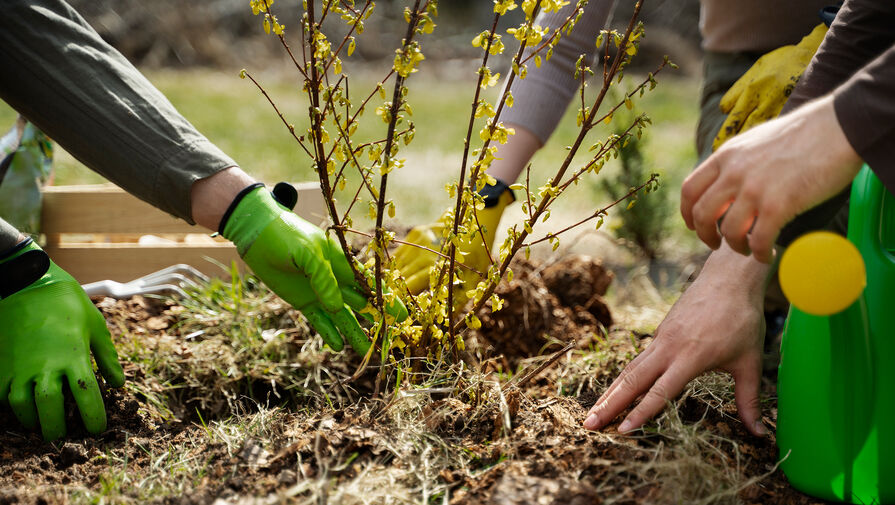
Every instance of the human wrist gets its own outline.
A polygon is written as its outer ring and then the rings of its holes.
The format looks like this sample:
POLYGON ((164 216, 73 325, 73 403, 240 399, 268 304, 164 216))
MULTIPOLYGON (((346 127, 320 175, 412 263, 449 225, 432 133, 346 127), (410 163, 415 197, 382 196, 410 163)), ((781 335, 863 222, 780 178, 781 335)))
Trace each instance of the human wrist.
POLYGON ((489 175, 510 184, 514 183, 534 155, 542 146, 540 139, 525 127, 515 124, 508 124, 507 127, 514 129, 515 134, 509 137, 507 143, 498 146, 495 160, 491 164, 487 171, 489 175))
POLYGON ((725 241, 721 246, 710 255, 703 268, 700 278, 704 275, 723 285, 762 298, 768 280, 775 267, 758 261, 753 257, 740 254, 733 250, 725 241))
POLYGON ((837 99, 835 94, 829 94, 815 103, 811 111, 817 118, 819 123, 823 125, 826 133, 823 138, 827 139, 827 144, 831 151, 827 155, 833 157, 833 160, 845 169, 852 170, 856 173, 862 163, 862 159, 843 127, 843 122, 839 116, 836 105, 837 99))
POLYGON ((230 167, 209 177, 196 181, 191 188, 191 216, 196 223, 209 229, 217 231, 221 226, 221 221, 230 205, 238 194, 249 185, 257 182, 238 167, 230 167))
POLYGON ((42 250, 32 239, 22 235, 17 243, 11 247, 0 251, 0 264, 2 264, 13 259, 30 250, 42 250))

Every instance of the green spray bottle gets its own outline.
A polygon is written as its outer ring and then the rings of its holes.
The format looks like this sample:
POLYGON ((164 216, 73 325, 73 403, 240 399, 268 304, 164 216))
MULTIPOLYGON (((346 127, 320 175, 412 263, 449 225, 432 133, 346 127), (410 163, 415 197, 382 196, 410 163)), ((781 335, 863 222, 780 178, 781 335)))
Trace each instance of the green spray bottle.
MULTIPOLYGON (((866 289, 862 283, 856 291, 854 283, 839 292, 855 291, 831 298, 846 299, 841 307, 813 311, 829 315, 811 315, 795 296, 790 296, 793 305, 784 330, 778 379, 778 405, 777 440, 784 473, 794 487, 808 494, 829 500, 857 503, 895 503, 895 198, 885 190, 878 179, 866 165, 853 181, 850 202, 848 239, 859 251, 866 269, 866 289)), ((845 262, 840 258, 827 263, 823 271, 817 272, 816 279, 835 274, 845 262)), ((788 250, 781 261, 781 283, 787 291, 784 279, 788 250)))

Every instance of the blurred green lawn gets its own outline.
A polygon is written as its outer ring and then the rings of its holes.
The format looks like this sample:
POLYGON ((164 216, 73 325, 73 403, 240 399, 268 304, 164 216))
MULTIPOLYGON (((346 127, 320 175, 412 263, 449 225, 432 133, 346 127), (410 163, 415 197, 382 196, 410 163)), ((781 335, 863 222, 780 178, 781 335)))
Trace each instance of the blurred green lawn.
MULTIPOLYGON (((295 142, 264 97, 248 79, 241 80, 236 71, 189 70, 185 71, 147 71, 149 78, 194 125, 253 175, 267 182, 313 180, 314 174, 308 158, 295 142)), ((408 82, 409 97, 417 132, 414 142, 402 149, 400 157, 407 159, 406 166, 390 177, 389 193, 397 205, 399 223, 416 224, 436 218, 450 202, 443 188, 458 172, 475 80, 476 62, 460 63, 453 61, 450 68, 440 68, 443 64, 428 61, 408 82)), ((636 110, 648 112, 654 124, 644 135, 644 152, 651 169, 662 174, 662 191, 671 191, 676 205, 678 184, 695 164, 693 137, 698 110, 698 80, 674 76, 669 71, 659 76, 659 86, 636 102, 636 110)), ((307 101, 293 75, 284 70, 268 70, 254 75, 265 87, 289 121, 302 131, 307 123, 307 101)), ((533 160, 532 183, 540 185, 563 160, 566 150, 577 134, 575 116, 577 107, 572 106, 549 143, 533 160)), ((584 215, 605 204, 606 200, 593 184, 583 184, 558 207, 554 214, 584 215)), ((59 149, 57 153, 55 185, 104 182, 102 178, 59 149)), ((377 94, 371 102, 357 136, 361 141, 382 138, 385 126, 373 112, 382 101, 377 94)), ((349 85, 355 100, 369 93, 378 81, 367 69, 349 85)), ((610 133, 620 118, 609 125, 601 125, 590 133, 588 145, 610 133)), ((0 126, 13 124, 14 112, 0 101, 0 126)), ((620 87, 629 87, 643 76, 630 76, 620 87)), ((607 166, 599 177, 611 177, 617 166, 607 166)), ((359 177, 350 180, 347 190, 353 194, 359 177)), ((491 88, 486 95, 490 101, 496 99, 497 89, 491 88)), ((479 122, 475 129, 473 146, 478 145, 479 122)), ((582 152, 575 160, 584 164, 586 153, 582 152)), ((555 227, 561 224, 555 216, 551 221, 555 227)))

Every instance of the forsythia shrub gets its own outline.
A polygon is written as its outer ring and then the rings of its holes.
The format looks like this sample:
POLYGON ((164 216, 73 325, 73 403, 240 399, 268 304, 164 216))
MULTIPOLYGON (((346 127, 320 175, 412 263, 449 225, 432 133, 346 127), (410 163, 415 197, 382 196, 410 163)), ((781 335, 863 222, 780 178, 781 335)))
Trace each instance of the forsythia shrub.
MULTIPOLYGON (((515 132, 499 121, 503 108, 515 106, 509 89, 514 79, 524 79, 529 65, 549 60, 558 41, 573 28, 588 0, 577 0, 574 10, 558 30, 550 30, 535 23, 539 12, 558 12, 569 0, 494 0, 492 27, 477 34, 470 43, 483 53, 469 113, 468 129, 456 181, 445 188, 455 203, 447 222, 438 261, 430 271, 430 290, 413 297, 389 255, 389 247, 397 238, 383 226, 387 217, 394 217, 395 204, 387 197, 388 178, 399 174, 404 162, 399 156, 400 148, 413 140, 415 130, 408 101, 408 83, 424 63, 423 41, 436 30, 437 0, 410 0, 403 13, 407 29, 385 76, 375 88, 361 93, 349 86, 350 76, 343 73, 342 63, 362 41, 365 23, 376 10, 372 0, 303 0, 304 11, 299 25, 300 51, 287 43, 287 30, 272 11, 274 0, 249 0, 253 13, 261 18, 264 30, 278 38, 300 77, 300 88, 309 98, 308 119, 300 127, 289 122, 253 75, 243 69, 240 76, 250 79, 263 92, 303 152, 314 165, 328 208, 332 231, 352 265, 358 282, 367 289, 375 307, 375 323, 368 331, 384 367, 395 366, 397 386, 408 377, 404 370, 419 371, 442 360, 457 360, 464 348, 464 331, 481 327, 478 315, 491 300, 491 310, 500 310, 502 302, 494 291, 501 279, 513 277, 509 265, 516 254, 546 240, 558 247, 561 233, 590 221, 600 224, 613 202, 565 228, 533 239, 534 229, 549 218, 551 205, 583 177, 593 176, 633 138, 639 138, 650 119, 644 114, 636 116, 628 126, 598 142, 586 138, 597 124, 611 121, 614 112, 656 85, 653 72, 621 100, 599 112, 610 87, 619 82, 643 35, 643 25, 636 21, 643 1, 638 2, 625 32, 601 31, 593 42, 603 50, 597 99, 585 107, 584 89, 594 72, 582 56, 576 64, 575 74, 581 81, 581 107, 578 114, 579 134, 550 179, 536 186, 527 183, 510 186, 519 194, 525 219, 509 227, 506 240, 491 252, 492 262, 479 283, 466 293, 470 302, 463 308, 456 303, 462 270, 471 268, 462 264, 457 247, 480 232, 475 214, 485 206, 477 191, 494 179, 487 174, 499 144, 506 143, 515 132), (503 93, 494 104, 483 99, 482 90, 499 85, 501 76, 488 66, 490 57, 504 54, 507 46, 497 28, 500 17, 519 7, 525 14, 523 23, 505 30, 518 44, 503 93), (369 258, 364 266, 351 252, 345 234, 362 232, 352 229, 352 214, 364 210, 376 221, 365 255, 369 258), (380 139, 357 140, 358 117, 371 106, 385 128, 380 139), (401 297, 411 316, 401 324, 379 316, 392 298, 401 297), (330 40, 320 27, 327 17, 340 17, 348 30, 339 40, 330 40), (346 172, 357 172, 362 180, 357 188, 348 187, 346 172), (579 151, 587 153, 585 163, 572 163, 579 151), (478 145, 472 145, 478 124, 478 145)), ((655 173, 618 201, 657 185, 655 173)), ((671 63, 666 59, 656 72, 671 63)))

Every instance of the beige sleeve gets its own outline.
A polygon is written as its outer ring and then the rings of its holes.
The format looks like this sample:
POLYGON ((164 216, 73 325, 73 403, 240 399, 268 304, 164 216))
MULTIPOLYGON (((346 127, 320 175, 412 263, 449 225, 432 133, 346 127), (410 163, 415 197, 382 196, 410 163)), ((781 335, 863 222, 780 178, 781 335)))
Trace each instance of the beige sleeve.
MULTIPOLYGON (((516 78, 511 88, 514 100, 514 107, 506 109, 502 112, 500 120, 505 123, 521 126, 535 134, 542 143, 546 142, 559 122, 579 85, 579 81, 574 78, 575 63, 583 53, 588 62, 593 62, 596 51, 595 41, 599 32, 605 25, 615 4, 615 0, 590 0, 571 33, 564 33, 555 47, 552 57, 538 68, 533 61, 529 60, 527 76, 524 80, 516 78)), ((577 2, 573 1, 558 12, 549 14, 541 13, 536 20, 537 25, 551 29, 551 33, 565 22, 574 10, 577 2)), ((526 48, 526 56, 530 54, 534 48, 526 48)))

